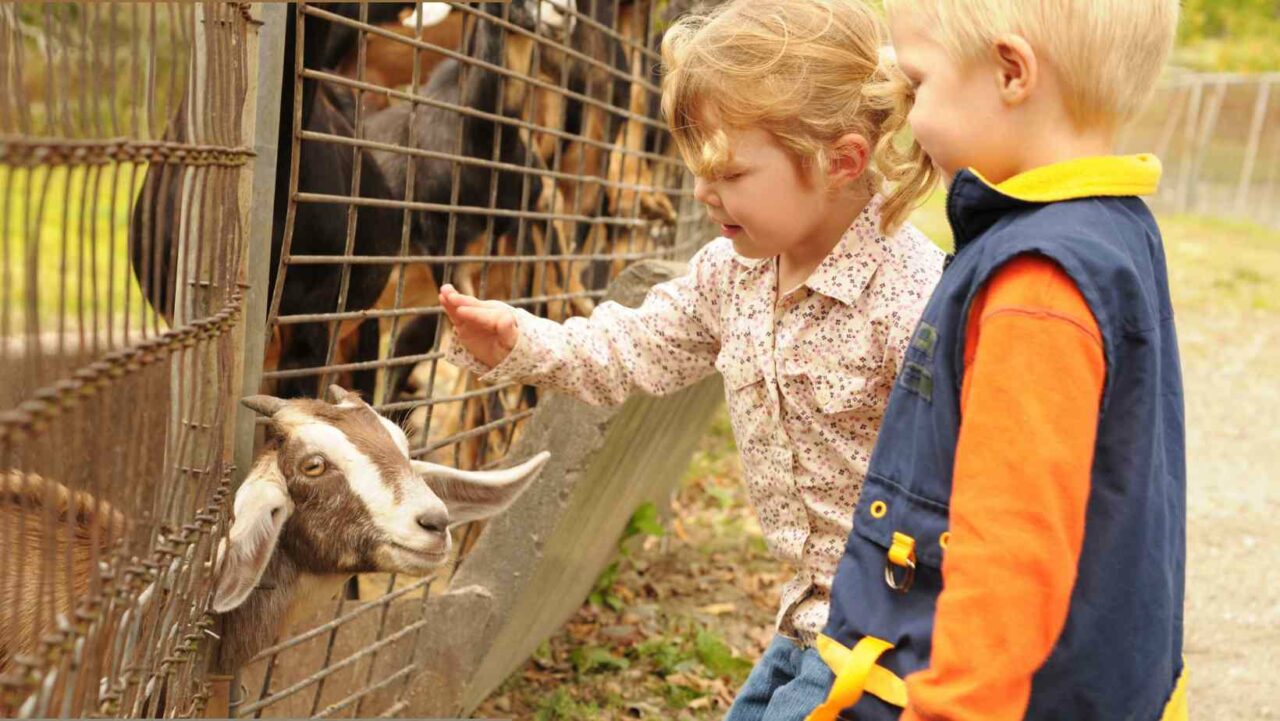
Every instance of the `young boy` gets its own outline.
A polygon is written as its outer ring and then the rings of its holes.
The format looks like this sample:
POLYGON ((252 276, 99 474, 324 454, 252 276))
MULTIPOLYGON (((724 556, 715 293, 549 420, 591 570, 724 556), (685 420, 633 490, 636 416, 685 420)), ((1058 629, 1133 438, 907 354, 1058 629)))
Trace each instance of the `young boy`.
POLYGON ((902 219, 926 186, 900 183, 889 196, 879 194, 881 167, 901 165, 890 142, 905 118, 886 111, 866 90, 879 85, 882 20, 863 0, 734 0, 680 19, 663 34, 663 111, 683 156, 696 177, 694 195, 721 226, 721 235, 694 255, 688 275, 654 287, 638 309, 605 302, 590 316, 560 324, 443 286, 440 302, 455 327, 450 359, 495 381, 516 381, 554 389, 596 404, 621 403, 637 392, 668 394, 717 371, 723 375, 728 409, 742 458, 746 486, 771 552, 794 571, 780 592, 775 637, 744 684, 729 713, 729 721, 800 721, 824 696, 833 676, 812 643, 827 621, 830 585, 850 530, 850 521, 881 418, 921 309, 941 272, 944 254, 902 219))
POLYGON ((1186 719, 1182 647, 1185 535, 1184 416, 1179 361, 1160 230, 1139 196, 1155 191, 1161 168, 1154 156, 1110 156, 1117 128, 1137 114, 1149 96, 1173 42, 1178 10, 1177 0, 889 0, 891 34, 916 140, 950 184, 947 208, 957 250, 920 321, 893 391, 834 586, 830 617, 818 649, 837 675, 827 699, 809 718, 1001 721, 1005 719, 1186 719))

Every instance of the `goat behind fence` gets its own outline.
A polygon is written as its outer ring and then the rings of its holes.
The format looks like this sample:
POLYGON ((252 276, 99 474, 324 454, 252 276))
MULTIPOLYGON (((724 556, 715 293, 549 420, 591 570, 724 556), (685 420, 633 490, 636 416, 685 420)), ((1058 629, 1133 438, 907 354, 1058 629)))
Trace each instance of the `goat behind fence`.
MULTIPOLYGON (((0 586, 25 601, 7 604, 0 704, 5 713, 197 714, 210 701, 205 654, 217 629, 210 614, 216 541, 226 533, 234 457, 245 459, 255 440, 232 403, 245 387, 305 398, 335 379, 354 386, 409 429, 409 453, 467 468, 489 468, 504 456, 538 399, 526 389, 481 387, 436 365, 449 334, 439 323, 434 290, 446 281, 556 317, 589 313, 610 279, 635 259, 682 256, 692 249, 676 242, 676 209, 690 199, 656 113, 658 14, 645 0, 517 0, 511 3, 300 4, 286 9, 235 3, 0 3, 0 262, 0 369, 8 382, 0 390, 0 464, 8 500, 0 540, 2 578, 39 577, 33 595, 22 596, 17 580, 0 586), (66 541, 88 533, 85 558, 66 541), (257 66, 282 46, 285 63, 257 66)), ((369 578, 302 625, 321 626, 251 655, 243 678, 255 691, 236 708, 238 714, 402 710, 429 579, 369 578)))
MULTIPOLYGON (((392 6, 298 4, 288 30, 285 81, 304 102, 282 108, 293 124, 281 132, 281 156, 295 159, 290 173, 277 173, 277 183, 288 187, 279 251, 274 254, 268 338, 281 351, 267 356, 263 386, 284 394, 306 394, 329 380, 347 378, 408 430, 412 455, 463 468, 487 468, 508 453, 538 401, 534 391, 511 386, 486 387, 438 362, 450 332, 438 321, 437 290, 445 281, 555 318, 588 314, 617 273, 635 259, 686 256, 693 248, 676 242, 676 208, 690 198, 657 113, 656 51, 662 17, 644 0, 518 0, 508 2, 403 4, 395 18, 392 6), (363 238, 386 213, 398 222, 393 247, 374 247, 363 238), (310 97, 326 98, 347 123, 322 125, 310 97), (320 154, 345 158, 342 172, 313 178, 320 154), (311 219, 322 213, 341 214, 345 221, 318 234, 311 219), (309 294, 306 302, 290 302, 299 286, 309 294), (340 175, 333 190, 315 189, 340 175)), ((306 633, 249 662, 243 673, 250 693, 234 712, 286 714, 402 709, 408 679, 420 665, 412 649, 421 629, 414 612, 427 594, 420 579, 366 577, 331 608, 302 625, 323 624, 324 633, 306 633), (347 610, 355 600, 382 604, 378 615, 347 610)), ((463 554, 475 539, 475 527, 462 534, 463 554)))

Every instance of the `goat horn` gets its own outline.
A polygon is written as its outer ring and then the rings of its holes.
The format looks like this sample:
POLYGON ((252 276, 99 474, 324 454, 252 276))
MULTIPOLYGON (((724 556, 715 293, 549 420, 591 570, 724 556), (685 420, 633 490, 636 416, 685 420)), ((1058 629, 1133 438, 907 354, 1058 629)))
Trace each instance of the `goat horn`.
POLYGON ((286 401, 277 397, 266 395, 252 395, 241 399, 242 405, 264 416, 271 417, 286 405, 286 401))
POLYGON ((328 387, 329 402, 332 404, 339 404, 349 399, 350 393, 340 386, 336 384, 333 384, 328 387))

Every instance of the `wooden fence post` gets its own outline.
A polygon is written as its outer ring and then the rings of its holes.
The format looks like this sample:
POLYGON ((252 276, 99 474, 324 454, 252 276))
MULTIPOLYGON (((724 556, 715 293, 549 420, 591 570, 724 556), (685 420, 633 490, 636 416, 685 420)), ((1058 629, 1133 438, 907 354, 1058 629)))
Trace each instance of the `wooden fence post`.
POLYGON ((1251 125, 1244 158, 1244 162, 1235 198, 1234 211, 1235 215, 1244 215, 1247 200, 1258 153, 1265 121, 1269 105, 1272 80, 1268 77, 1260 83, 1255 103, 1251 125))
POLYGON ((1203 96, 1204 80, 1198 77, 1191 81, 1191 86, 1187 101, 1183 154, 1174 209, 1178 213, 1186 213, 1193 176, 1196 140, 1196 132, 1203 96))
POLYGON ((1215 86, 1213 95, 1205 109, 1197 138, 1194 147, 1193 161, 1191 167, 1191 182, 1187 185, 1188 194, 1185 212, 1195 212, 1199 205, 1201 193, 1204 160, 1213 134, 1216 129, 1228 87, 1227 79, 1219 77, 1215 86))

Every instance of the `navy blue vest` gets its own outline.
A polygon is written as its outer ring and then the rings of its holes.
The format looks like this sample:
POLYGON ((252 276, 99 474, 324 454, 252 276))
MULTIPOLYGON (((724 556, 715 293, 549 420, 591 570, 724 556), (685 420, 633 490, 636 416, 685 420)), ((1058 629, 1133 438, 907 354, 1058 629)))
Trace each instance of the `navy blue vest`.
MULTIPOLYGON (((1001 266, 1018 255, 1039 254, 1059 264, 1078 286, 1101 328, 1107 365, 1079 571, 1065 627, 1045 665, 1034 676, 1027 720, 1159 719, 1182 670, 1185 533, 1185 462, 1183 392, 1163 246, 1156 222, 1143 202, 1135 197, 1082 197, 1053 202, 1031 202, 1006 195, 964 170, 951 184, 947 211, 956 239, 956 253, 922 316, 891 397, 834 586, 831 612, 825 635, 849 648, 868 635, 894 644, 878 662, 901 678, 928 665, 936 598, 941 590, 941 567, 958 430, 966 321, 974 296, 1001 266), (914 538, 915 575, 905 594, 891 588, 885 576, 886 557, 897 533, 914 538)), ((897 719, 901 710, 868 693, 840 718, 897 719)))

